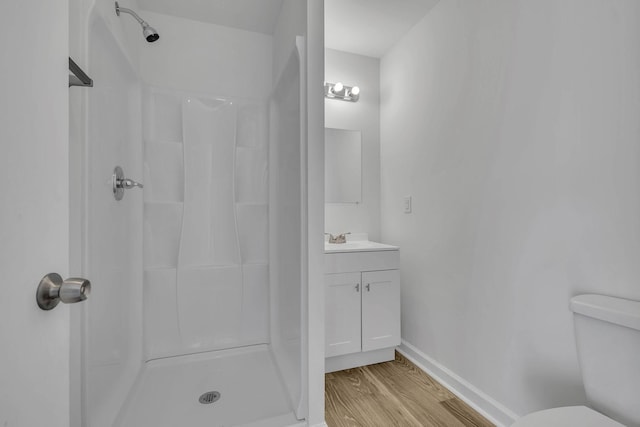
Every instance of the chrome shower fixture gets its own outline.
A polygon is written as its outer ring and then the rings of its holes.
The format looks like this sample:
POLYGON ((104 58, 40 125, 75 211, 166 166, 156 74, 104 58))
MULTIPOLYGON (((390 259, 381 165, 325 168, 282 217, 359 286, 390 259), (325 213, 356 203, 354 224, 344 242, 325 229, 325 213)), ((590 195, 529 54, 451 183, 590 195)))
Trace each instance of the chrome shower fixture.
POLYGON ((340 82, 334 83, 324 82, 325 93, 325 97, 331 99, 336 99, 345 101, 356 102, 359 100, 360 88, 357 86, 352 86, 354 87, 344 85, 340 82))
POLYGON ((159 36, 156 30, 152 27, 145 21, 139 17, 139 15, 130 9, 126 8, 121 8, 116 0, 115 5, 116 15, 120 17, 120 13, 126 13, 132 15, 139 23, 142 27, 143 31, 143 35, 148 42, 154 42, 158 40, 159 36))

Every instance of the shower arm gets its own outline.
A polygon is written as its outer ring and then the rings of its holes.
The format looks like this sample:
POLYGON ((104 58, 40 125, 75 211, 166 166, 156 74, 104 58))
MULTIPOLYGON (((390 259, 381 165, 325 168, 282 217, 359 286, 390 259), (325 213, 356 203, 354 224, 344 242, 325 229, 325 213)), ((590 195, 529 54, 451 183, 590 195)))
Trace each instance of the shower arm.
POLYGON ((121 13, 126 13, 132 15, 144 28, 144 26, 148 26, 149 24, 141 18, 139 16, 137 13, 130 9, 121 7, 119 6, 118 2, 115 2, 116 9, 116 13, 119 17, 121 13))
POLYGON ((117 16, 120 16, 122 11, 123 12, 130 15, 141 25, 143 32, 144 37, 149 43, 157 41, 159 38, 158 32, 139 16, 137 13, 130 9, 126 8, 121 8, 116 0, 115 5, 115 11, 117 16))

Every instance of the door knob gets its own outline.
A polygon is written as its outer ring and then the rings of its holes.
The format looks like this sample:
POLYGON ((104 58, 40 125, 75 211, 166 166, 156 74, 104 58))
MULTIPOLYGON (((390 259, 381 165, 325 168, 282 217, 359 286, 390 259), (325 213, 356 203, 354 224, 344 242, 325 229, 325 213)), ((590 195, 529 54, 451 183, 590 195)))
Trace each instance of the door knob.
POLYGON ((74 303, 86 300, 91 290, 91 284, 89 280, 81 278, 69 278, 64 281, 58 273, 49 273, 43 277, 39 284, 36 295, 37 304, 43 310, 50 310, 57 306, 59 302, 67 303, 74 303))

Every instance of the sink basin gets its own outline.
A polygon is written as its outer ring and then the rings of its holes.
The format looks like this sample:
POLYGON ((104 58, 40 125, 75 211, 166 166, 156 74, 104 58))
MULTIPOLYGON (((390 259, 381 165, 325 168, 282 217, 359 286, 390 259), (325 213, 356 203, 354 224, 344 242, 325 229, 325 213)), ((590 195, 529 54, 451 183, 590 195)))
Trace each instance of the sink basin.
POLYGON ((398 250, 399 247, 366 240, 356 240, 352 241, 347 241, 346 243, 336 244, 325 242, 325 253, 361 252, 384 251, 391 251, 398 250))

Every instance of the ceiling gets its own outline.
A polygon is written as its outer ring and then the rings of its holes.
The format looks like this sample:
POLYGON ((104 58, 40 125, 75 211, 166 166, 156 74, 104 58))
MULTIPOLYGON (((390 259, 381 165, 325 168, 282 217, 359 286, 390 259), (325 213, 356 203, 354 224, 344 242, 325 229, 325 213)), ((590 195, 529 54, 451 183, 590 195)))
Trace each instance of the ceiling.
MULTIPOLYGON (((272 34, 283 0, 158 0, 137 0, 139 7, 143 10, 226 26, 266 34, 272 34)), ((122 6, 126 7, 123 0, 122 6)))
POLYGON ((437 4, 439 0, 325 0, 325 47, 362 55, 380 58, 411 28, 417 23, 437 4))
MULTIPOLYGON (((325 45, 329 48, 374 57, 382 57, 401 37, 430 11, 439 0, 325 0, 325 45)), ((266 34, 272 34, 282 5, 284 0, 137 0, 138 6, 143 10, 216 24, 266 34)))

